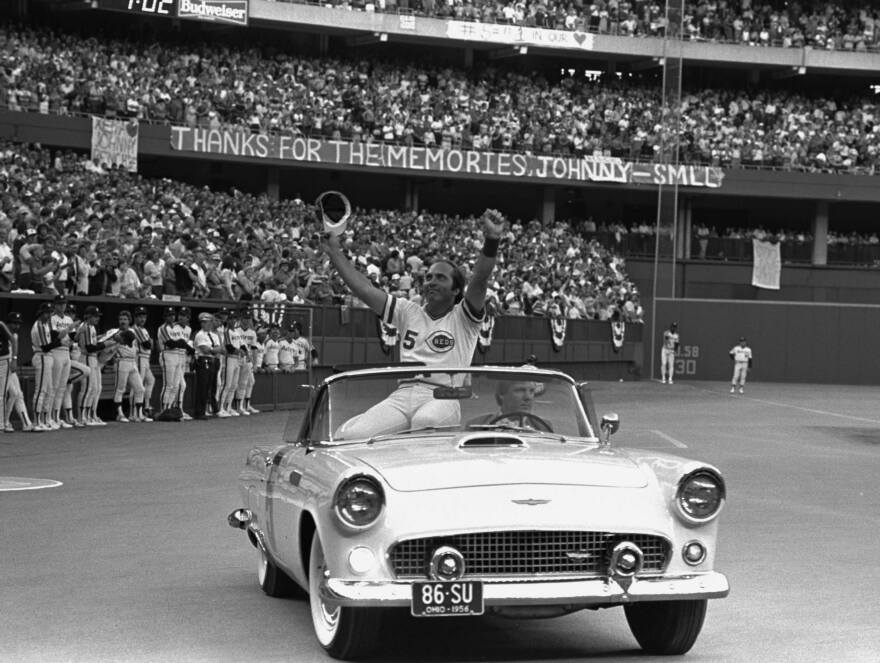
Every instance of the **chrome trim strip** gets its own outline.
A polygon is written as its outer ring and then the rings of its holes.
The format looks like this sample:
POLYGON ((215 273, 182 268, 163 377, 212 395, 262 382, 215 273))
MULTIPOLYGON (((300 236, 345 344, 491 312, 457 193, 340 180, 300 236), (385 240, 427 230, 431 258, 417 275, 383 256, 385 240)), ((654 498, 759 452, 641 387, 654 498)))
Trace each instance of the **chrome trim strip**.
MULTIPOLYGON (((483 581, 483 594, 485 606, 518 605, 578 605, 584 607, 650 601, 722 598, 729 594, 729 585, 726 577, 717 571, 683 576, 637 578, 625 589, 613 579, 606 578, 582 580, 547 581, 483 581)), ((370 581, 329 578, 321 586, 322 600, 342 606, 375 607, 409 606, 411 602, 411 583, 406 581, 370 581)))

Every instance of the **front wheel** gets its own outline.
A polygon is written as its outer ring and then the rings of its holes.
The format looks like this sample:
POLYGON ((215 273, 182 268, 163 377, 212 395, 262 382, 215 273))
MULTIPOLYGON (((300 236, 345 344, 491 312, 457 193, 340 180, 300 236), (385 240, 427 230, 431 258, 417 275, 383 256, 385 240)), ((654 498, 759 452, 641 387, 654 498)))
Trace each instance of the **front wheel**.
POLYGON ((309 584, 310 604, 313 626, 317 639, 330 656, 337 659, 348 660, 358 659, 369 655, 377 648, 382 615, 382 610, 378 608, 356 608, 335 606, 325 603, 321 596, 320 589, 326 568, 326 563, 321 543, 316 532, 313 538, 309 562, 309 584))
POLYGON ((262 547, 258 545, 258 563, 257 572, 259 585, 267 595, 276 598, 285 598, 302 596, 302 590, 284 571, 277 567, 270 555, 262 547))
POLYGON ((624 606, 625 613, 631 632, 646 653, 658 655, 680 655, 689 651, 694 644, 702 628, 707 608, 707 600, 697 600, 667 601, 637 603, 624 606))

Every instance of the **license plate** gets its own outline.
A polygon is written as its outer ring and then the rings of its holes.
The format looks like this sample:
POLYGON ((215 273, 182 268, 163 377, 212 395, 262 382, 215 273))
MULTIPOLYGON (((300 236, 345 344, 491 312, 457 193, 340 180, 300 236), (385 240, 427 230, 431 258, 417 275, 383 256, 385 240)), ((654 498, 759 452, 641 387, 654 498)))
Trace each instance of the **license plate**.
POLYGON ((443 581, 441 582, 415 582, 412 586, 412 596, 411 611, 414 616, 424 617, 453 616, 482 615, 484 611, 483 594, 483 586, 481 581, 443 581))

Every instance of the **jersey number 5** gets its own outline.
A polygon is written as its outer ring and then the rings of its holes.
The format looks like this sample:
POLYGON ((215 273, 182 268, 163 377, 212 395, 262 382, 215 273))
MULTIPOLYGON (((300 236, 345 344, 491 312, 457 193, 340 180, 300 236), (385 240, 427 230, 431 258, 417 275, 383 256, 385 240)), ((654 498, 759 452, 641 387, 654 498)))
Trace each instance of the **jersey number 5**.
POLYGON ((415 331, 411 330, 407 330, 402 340, 402 348, 409 350, 413 348, 415 344, 416 339, 418 335, 415 331))

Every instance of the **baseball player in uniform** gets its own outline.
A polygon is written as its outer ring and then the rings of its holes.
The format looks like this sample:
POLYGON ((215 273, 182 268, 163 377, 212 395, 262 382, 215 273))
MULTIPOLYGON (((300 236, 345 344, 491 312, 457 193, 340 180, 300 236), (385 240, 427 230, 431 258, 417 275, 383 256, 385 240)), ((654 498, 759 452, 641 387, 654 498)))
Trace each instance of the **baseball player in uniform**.
MULTIPOLYGON (((218 356, 219 362, 219 371, 216 377, 216 388, 214 396, 208 400, 220 403, 225 380, 226 358, 226 351, 224 342, 230 310, 226 307, 222 307, 216 314, 213 322, 214 332, 221 340, 221 351, 218 356)), ((216 411, 212 414, 219 414, 216 411)))
POLYGON ((271 372, 276 372, 279 370, 280 352, 280 329, 278 325, 272 324, 270 328, 269 335, 264 344, 264 364, 266 369, 271 372))
POLYGON ((293 373, 296 368, 298 359, 297 354, 300 348, 292 342, 289 330, 284 336, 280 338, 278 342, 279 358, 279 371, 286 373, 293 373))
POLYGON ((184 343, 178 350, 182 357, 181 361, 182 367, 179 376, 177 398, 176 404, 180 409, 183 421, 191 420, 193 418, 184 411, 183 407, 186 390, 186 374, 189 369, 190 361, 194 354, 194 347, 192 343, 193 333, 190 325, 191 311, 188 307, 181 307, 178 312, 178 322, 182 330, 184 343))
POLYGON ((746 337, 740 337, 739 344, 735 346, 730 350, 729 354, 734 363, 734 367, 731 386, 730 393, 735 393, 738 384, 738 390, 740 394, 744 393, 744 387, 748 371, 752 364, 752 350, 747 344, 746 337))
POLYGON ((84 312, 84 322, 80 325, 77 335, 77 342, 85 354, 85 363, 89 370, 86 387, 81 390, 80 405, 80 422, 87 426, 102 426, 107 424, 98 417, 97 409, 102 387, 102 365, 99 354, 115 348, 116 341, 111 339, 103 341, 99 340, 96 326, 101 314, 97 306, 89 305, 84 312))
POLYGON ((664 332, 661 353, 661 383, 666 383, 673 384, 674 366, 675 359, 680 345, 679 336, 677 329, 677 323, 673 322, 668 329, 664 332))
POLYGON ((238 387, 236 392, 237 408, 240 414, 247 415, 258 413, 256 409, 250 406, 250 398, 255 382, 254 374, 259 346, 257 334, 253 326, 253 319, 250 313, 246 312, 240 318, 240 332, 244 354, 240 362, 238 387))
POLYGON ((155 378, 151 369, 152 341, 148 331, 145 327, 148 313, 146 307, 140 306, 134 310, 134 325, 132 329, 135 334, 137 347, 137 364, 144 390, 143 403, 143 412, 142 421, 152 422, 152 412, 151 401, 155 378))
POLYGON ((18 348, 18 334, 23 321, 21 314, 17 312, 10 312, 7 317, 6 323, 12 335, 10 346, 11 354, 9 364, 9 372, 6 383, 5 398, 5 417, 3 421, 5 432, 15 432, 11 422, 11 416, 13 412, 17 413, 22 424, 22 431, 27 432, 34 430, 24 399, 17 372, 18 348))
MULTIPOLYGON (((85 357, 79 343, 79 331, 82 321, 78 319, 75 305, 68 303, 65 314, 73 321, 70 334, 71 338, 70 351, 70 369, 63 399, 64 420, 73 426, 80 427, 85 425, 82 421, 81 411, 76 417, 73 412, 73 388, 75 384, 81 383, 81 393, 85 392, 90 373, 90 368, 85 362, 85 357)), ((77 398, 77 405, 81 405, 81 399, 77 398)))
POLYGON ((73 329, 73 319, 66 314, 67 300, 64 295, 57 295, 53 302, 53 312, 50 318, 51 328, 57 335, 59 345, 52 349, 51 353, 52 361, 52 389, 53 397, 50 418, 50 425, 53 429, 66 428, 72 428, 71 424, 63 420, 60 413, 64 401, 71 369, 70 356, 70 347, 72 342, 71 333, 73 329))
POLYGON ((257 339, 255 344, 255 348, 252 354, 253 360, 253 372, 264 372, 265 348, 265 344, 268 337, 268 329, 262 326, 256 330, 256 335, 257 339))
POLYGON ((4 323, 0 321, 0 386, 2 397, 0 400, 0 420, 3 424, 3 430, 6 431, 6 423, 9 415, 7 411, 6 394, 8 386, 9 376, 15 373, 18 352, 17 345, 17 335, 4 323))
POLYGON ((33 409, 35 421, 34 431, 41 432, 56 430, 51 424, 50 418, 52 406, 54 402, 53 379, 53 360, 52 351, 61 345, 57 332, 52 331, 51 318, 53 307, 49 302, 43 302, 38 309, 38 317, 31 330, 31 341, 33 350, 32 365, 35 370, 35 383, 33 399, 33 409))
POLYGON ((182 354, 177 350, 183 347, 183 330, 177 322, 177 313, 173 307, 166 307, 163 312, 163 323, 159 328, 157 334, 157 344, 159 360, 162 369, 163 385, 160 399, 162 411, 165 412, 175 407, 181 374, 184 368, 184 364, 181 360, 182 354))
MULTIPOLYGON (((495 266, 499 243, 504 227, 503 217, 496 210, 487 210, 482 219, 484 239, 482 250, 474 266, 470 282, 466 284, 464 276, 455 265, 445 260, 437 260, 429 268, 424 278, 423 305, 388 294, 372 285, 370 281, 347 257, 342 248, 338 234, 326 233, 322 247, 341 277, 357 297, 379 316, 384 323, 395 326, 399 330, 401 341, 400 362, 419 362, 429 367, 466 366, 471 364, 484 314, 484 306, 489 279, 495 266)), ((341 438, 349 439, 394 432, 419 426, 454 424, 460 422, 460 407, 457 401, 433 400, 433 385, 423 381, 401 382, 395 392, 363 413, 344 423, 336 433, 341 438)))
POLYGON ((118 341, 116 349, 116 374, 114 400, 117 414, 116 421, 125 423, 141 421, 144 390, 138 369, 137 362, 138 347, 135 334, 131 327, 132 316, 128 310, 122 310, 118 317, 119 329, 116 336, 118 341), (129 389, 133 392, 135 407, 126 418, 123 407, 123 399, 125 392, 129 389))
POLYGON ((242 339, 237 321, 237 314, 230 312, 227 319, 225 332, 222 338, 222 346, 225 350, 225 361, 224 380, 221 393, 219 417, 240 416, 239 412, 232 406, 238 387, 240 368, 243 354, 242 339))
POLYGON ((302 330, 301 325, 298 321, 293 323, 291 327, 292 343, 297 346, 298 350, 296 354, 297 359, 296 370, 308 370, 310 366, 316 362, 318 355, 316 350, 314 349, 309 340, 301 335, 302 330))

